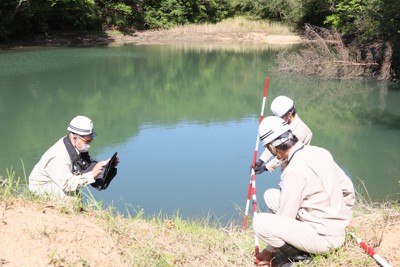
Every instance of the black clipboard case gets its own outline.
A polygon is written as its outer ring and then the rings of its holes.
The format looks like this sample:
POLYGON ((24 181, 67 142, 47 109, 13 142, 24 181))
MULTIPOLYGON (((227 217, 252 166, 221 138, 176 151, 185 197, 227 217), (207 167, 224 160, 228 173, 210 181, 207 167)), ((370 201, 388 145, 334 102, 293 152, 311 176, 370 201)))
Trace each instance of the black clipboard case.
POLYGON ((115 152, 108 162, 103 171, 99 176, 94 183, 90 184, 99 191, 103 190, 107 189, 107 188, 117 173, 116 162, 117 152, 115 152))

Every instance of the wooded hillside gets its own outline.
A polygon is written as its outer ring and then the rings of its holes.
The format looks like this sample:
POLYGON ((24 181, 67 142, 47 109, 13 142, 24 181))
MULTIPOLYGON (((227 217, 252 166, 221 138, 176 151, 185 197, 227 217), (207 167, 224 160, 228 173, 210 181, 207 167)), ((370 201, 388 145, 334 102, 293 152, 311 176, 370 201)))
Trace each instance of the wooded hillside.
POLYGON ((91 31, 103 31, 107 29, 117 29, 127 34, 139 30, 169 28, 179 25, 198 23, 215 23, 227 18, 238 16, 246 16, 252 19, 281 21, 302 32, 306 24, 328 28, 339 33, 347 46, 351 46, 361 48, 361 58, 372 54, 375 62, 379 65, 378 71, 385 69, 384 79, 398 79, 400 74, 400 0, 300 0, 296 1, 278 0, 1 0, 0 5, 0 42, 5 42, 37 35, 49 35, 56 33, 91 31))

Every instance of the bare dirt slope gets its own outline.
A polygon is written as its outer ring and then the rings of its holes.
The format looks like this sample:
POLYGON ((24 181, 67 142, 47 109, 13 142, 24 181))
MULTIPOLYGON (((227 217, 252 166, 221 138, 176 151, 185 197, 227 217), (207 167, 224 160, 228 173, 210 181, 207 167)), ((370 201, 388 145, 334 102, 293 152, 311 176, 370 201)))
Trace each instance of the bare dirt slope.
POLYGON ((148 44, 180 43, 184 42, 197 43, 199 42, 204 43, 254 43, 277 44, 291 44, 300 43, 302 40, 298 35, 270 35, 265 32, 232 32, 212 33, 214 32, 197 34, 192 32, 187 32, 181 31, 174 29, 176 30, 156 31, 152 31, 138 32, 130 36, 118 35, 109 35, 109 38, 115 43, 125 43, 148 44))
MULTIPOLYGON (((128 247, 119 240, 126 239, 131 239, 135 237, 115 234, 110 236, 107 225, 99 216, 92 212, 83 212, 74 214, 44 203, 40 204, 17 201, 13 203, 0 202, 0 266, 10 267, 19 266, 132 266, 132 259, 127 258, 128 247)), ((400 266, 399 238, 400 234, 400 220, 393 218, 380 229, 380 220, 376 220, 375 227, 359 228, 359 237, 373 246, 375 250, 393 266, 400 266), (375 243, 377 236, 382 238, 380 244, 375 243)), ((149 227, 144 224, 130 225, 130 227, 142 227, 142 233, 148 231, 149 227)), ((360 221, 356 218, 355 225, 362 225, 364 219, 371 221, 371 218, 365 218, 360 221)), ((354 252, 359 255, 364 253, 366 259, 369 256, 360 249, 354 252)))
POLYGON ((0 266, 10 267, 13 266, 128 266, 123 263, 117 248, 108 233, 100 227, 96 218, 84 215, 79 216, 68 214, 64 214, 50 205, 35 205, 22 202, 18 202, 10 205, 6 203, 2 202, 0 208, 0 266))
MULTIPOLYGON (((375 209, 375 212, 366 212, 364 213, 357 211, 354 220, 354 225, 357 230, 357 237, 370 246, 375 252, 386 260, 394 267, 396 266, 400 266, 400 214, 398 208, 394 209, 387 209, 384 207, 379 207, 379 209, 375 209)), ((358 246, 358 249, 368 257, 366 253, 358 246)))
POLYGON ((251 45, 277 45, 281 46, 303 42, 303 40, 300 36, 291 34, 283 35, 279 35, 269 34, 264 31, 233 31, 219 32, 211 31, 195 32, 191 30, 187 31, 183 27, 182 29, 160 30, 136 32, 129 35, 125 35, 111 31, 107 31, 100 34, 96 33, 66 34, 58 35, 38 36, 25 40, 16 41, 5 44, 0 44, 0 48, 6 49, 40 45, 53 46, 88 46, 100 44, 110 44, 114 45, 129 44, 145 45, 146 44, 169 44, 178 45, 209 44, 232 45, 240 45, 244 44, 251 45))

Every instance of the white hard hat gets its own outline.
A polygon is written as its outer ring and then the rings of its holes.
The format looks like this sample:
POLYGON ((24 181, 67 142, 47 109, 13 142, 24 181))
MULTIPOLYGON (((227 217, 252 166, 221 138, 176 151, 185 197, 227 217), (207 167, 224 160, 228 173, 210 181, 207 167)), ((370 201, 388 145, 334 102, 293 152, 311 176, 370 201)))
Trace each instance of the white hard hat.
POLYGON ((259 127, 259 136, 263 144, 263 146, 265 146, 270 143, 276 139, 284 133, 290 130, 290 126, 282 119, 276 116, 269 116, 265 118, 264 118, 261 123, 259 127))
POLYGON ((84 136, 87 135, 92 135, 93 137, 96 136, 96 135, 93 130, 93 124, 92 120, 87 117, 83 116, 76 116, 76 117, 72 119, 67 129, 69 131, 76 134, 84 136))
POLYGON ((272 102, 270 107, 272 112, 275 116, 281 117, 283 116, 294 107, 294 101, 291 99, 285 96, 277 96, 272 102))

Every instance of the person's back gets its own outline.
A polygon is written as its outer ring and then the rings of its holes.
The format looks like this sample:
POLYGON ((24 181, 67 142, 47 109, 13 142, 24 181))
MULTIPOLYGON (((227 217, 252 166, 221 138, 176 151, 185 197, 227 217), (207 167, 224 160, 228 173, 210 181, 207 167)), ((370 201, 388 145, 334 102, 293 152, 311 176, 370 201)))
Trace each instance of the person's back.
POLYGON ((293 133, 298 139, 299 141, 305 145, 310 145, 313 135, 311 130, 301 119, 298 114, 296 114, 289 124, 290 127, 293 133))
POLYGON ((71 160, 64 144, 63 139, 66 137, 63 137, 45 152, 39 161, 34 167, 29 177, 29 189, 33 192, 37 194, 47 194, 63 198, 67 196, 66 192, 70 192, 67 194, 74 195, 76 194, 76 189, 72 190, 65 188, 66 184, 61 184, 57 181, 62 181, 63 178, 58 179, 55 177, 52 178, 48 173, 57 173, 63 170, 65 167, 72 171, 71 160))
MULTIPOLYGON (((294 154, 290 159, 289 155, 289 163, 283 172, 281 178, 280 206, 276 214, 285 216, 289 215, 313 226, 319 234, 330 235, 340 235, 344 234, 345 227, 349 224, 351 213, 349 213, 343 198, 341 181, 345 179, 349 179, 334 161, 330 152, 322 148, 314 146, 305 146, 299 143, 295 147, 294 154), (298 207, 292 200, 297 196, 301 199, 298 207)), ((352 187, 345 190, 353 191, 352 187)), ((355 202, 351 203, 351 207, 355 202)))

